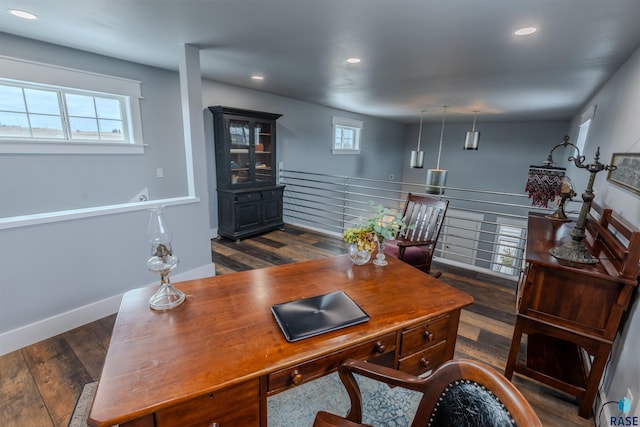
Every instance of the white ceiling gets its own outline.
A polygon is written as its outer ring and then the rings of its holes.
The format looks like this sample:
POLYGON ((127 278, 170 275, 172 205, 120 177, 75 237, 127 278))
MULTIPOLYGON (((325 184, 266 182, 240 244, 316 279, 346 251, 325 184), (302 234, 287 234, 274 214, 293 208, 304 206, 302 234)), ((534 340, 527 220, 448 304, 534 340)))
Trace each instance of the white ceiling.
POLYGON ((201 46, 202 77, 365 114, 406 122, 418 122, 421 110, 425 110, 425 120, 438 121, 444 104, 449 105, 447 117, 454 120, 471 120, 473 110, 479 110, 478 120, 528 120, 567 119, 573 116, 593 94, 640 45, 640 0, 81 0, 0 0, 0 31, 158 67, 177 71, 182 43, 201 46), (29 11, 39 16, 37 21, 20 20, 5 12, 11 7, 29 11), (525 26, 537 26, 538 32, 528 37, 516 37, 513 30, 525 26), (358 56, 363 61, 356 65, 346 64, 347 57, 358 56), (249 79, 255 72, 265 76, 261 83, 249 79))

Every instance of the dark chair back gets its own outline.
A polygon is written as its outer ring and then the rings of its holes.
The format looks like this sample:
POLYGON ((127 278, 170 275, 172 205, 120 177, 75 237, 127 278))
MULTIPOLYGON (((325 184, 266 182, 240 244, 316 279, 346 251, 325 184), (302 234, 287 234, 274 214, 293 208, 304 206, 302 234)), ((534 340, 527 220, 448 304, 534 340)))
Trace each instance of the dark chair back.
MULTIPOLYGON (((448 201, 437 199, 424 195, 409 193, 403 211, 403 216, 407 225, 412 226, 394 239, 386 242, 384 250, 386 254, 397 258, 427 273, 431 273, 431 264, 434 251, 448 207, 448 201)), ((439 273, 433 275, 439 276, 439 273)))

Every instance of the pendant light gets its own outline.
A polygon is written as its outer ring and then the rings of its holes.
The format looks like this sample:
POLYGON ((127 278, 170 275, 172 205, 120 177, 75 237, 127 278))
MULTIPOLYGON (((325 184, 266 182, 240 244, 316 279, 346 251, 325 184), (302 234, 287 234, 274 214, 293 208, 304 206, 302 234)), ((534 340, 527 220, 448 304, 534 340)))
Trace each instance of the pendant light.
POLYGON ((448 106, 446 104, 443 108, 442 126, 441 130, 439 146, 436 169, 428 169, 426 177, 426 192, 430 194, 435 194, 440 195, 444 194, 445 183, 446 183, 447 170, 443 169, 440 169, 440 162, 445 122, 446 111, 448 106))
POLYGON ((412 150, 410 160, 410 168, 423 168, 424 160, 424 151, 420 150, 421 139, 421 135, 422 131, 424 110, 421 110, 421 115, 419 131, 417 145, 417 150, 412 150))
POLYGON ((466 132, 466 136, 464 144, 464 150, 477 150, 479 143, 480 132, 475 130, 476 120, 478 110, 474 110, 474 118, 472 127, 471 131, 466 132))

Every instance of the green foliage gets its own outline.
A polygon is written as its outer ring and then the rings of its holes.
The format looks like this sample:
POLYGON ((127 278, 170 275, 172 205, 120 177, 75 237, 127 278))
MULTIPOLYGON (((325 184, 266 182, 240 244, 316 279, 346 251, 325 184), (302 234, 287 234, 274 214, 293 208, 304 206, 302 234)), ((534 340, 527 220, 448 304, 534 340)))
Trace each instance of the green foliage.
POLYGON ((403 233, 408 229, 414 229, 416 224, 409 226, 405 223, 402 213, 398 212, 395 216, 391 214, 391 210, 381 205, 376 205, 373 201, 369 201, 373 214, 369 219, 366 227, 372 230, 379 239, 389 240, 394 238, 397 233, 403 233))

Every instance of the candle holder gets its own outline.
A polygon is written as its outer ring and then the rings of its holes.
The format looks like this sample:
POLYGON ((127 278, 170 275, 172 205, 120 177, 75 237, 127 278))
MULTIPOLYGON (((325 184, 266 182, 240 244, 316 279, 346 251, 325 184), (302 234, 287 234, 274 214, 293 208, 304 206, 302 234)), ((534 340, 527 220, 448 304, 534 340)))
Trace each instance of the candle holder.
POLYGON ((172 236, 165 223, 161 207, 150 209, 150 218, 147 233, 148 239, 151 246, 152 257, 147 260, 147 267, 149 270, 160 274, 161 281, 160 286, 156 293, 150 298, 149 305, 151 309, 162 311, 171 309, 181 304, 186 298, 185 294, 181 291, 173 287, 169 279, 169 273, 179 264, 179 259, 172 254, 171 243, 172 236))

